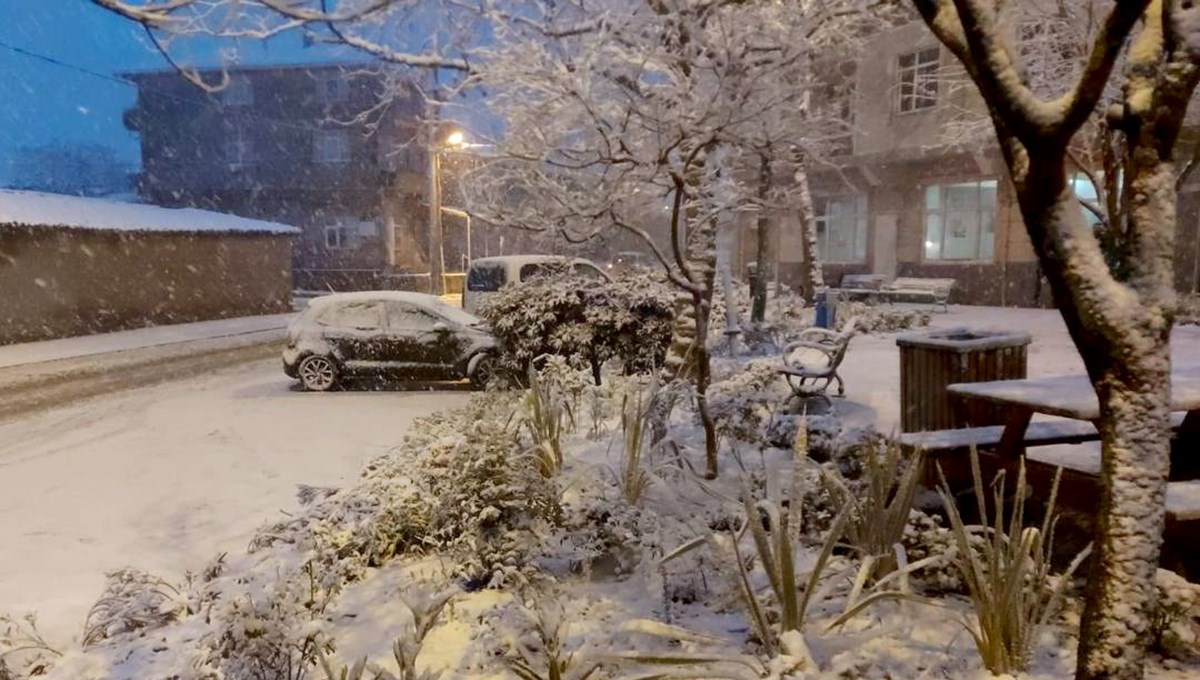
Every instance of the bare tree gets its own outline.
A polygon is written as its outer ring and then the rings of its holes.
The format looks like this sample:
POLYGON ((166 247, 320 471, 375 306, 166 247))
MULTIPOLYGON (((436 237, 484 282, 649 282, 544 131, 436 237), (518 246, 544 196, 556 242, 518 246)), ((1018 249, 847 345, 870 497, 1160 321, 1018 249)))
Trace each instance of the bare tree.
POLYGON ((1095 554, 1083 617, 1076 678, 1142 678, 1147 642, 1147 616, 1155 601, 1154 576, 1160 552, 1170 448, 1169 394, 1170 376, 1169 336, 1176 309, 1173 279, 1176 191, 1173 151, 1188 103, 1200 77, 1200 45, 1194 32, 1200 13, 1192 3, 1173 0, 1117 0, 1109 6, 1082 55, 1075 79, 1052 99, 1037 95, 1020 67, 1011 24, 1002 20, 1006 4, 974 0, 913 0, 927 24, 959 60, 983 97, 1015 189, 1024 221, 1058 307, 1085 364, 1101 406, 1102 465, 1095 554), (1100 106, 1121 53, 1127 49, 1126 66, 1118 104, 1104 111, 1104 124, 1123 135, 1127 210, 1127 244, 1111 267, 1095 233, 1085 221, 1069 176, 1072 141, 1100 106), (1123 281, 1113 272, 1128 271, 1123 281))
POLYGON ((678 291, 676 326, 666 368, 671 377, 689 379, 695 384, 697 408, 706 432, 706 476, 717 475, 717 440, 707 408, 709 314, 717 265, 717 225, 747 207, 776 208, 777 192, 762 191, 753 167, 764 155, 786 165, 819 130, 804 104, 812 54, 846 33, 859 4, 850 2, 791 8, 768 2, 699 3, 688 0, 630 0, 599 5, 565 2, 526 4, 537 30, 521 23, 497 26, 498 48, 480 53, 480 80, 494 93, 490 105, 508 121, 506 137, 497 141, 498 160, 472 181, 474 210, 486 214, 489 220, 522 228, 557 231, 571 241, 583 241, 617 229, 634 236, 652 253, 678 291))

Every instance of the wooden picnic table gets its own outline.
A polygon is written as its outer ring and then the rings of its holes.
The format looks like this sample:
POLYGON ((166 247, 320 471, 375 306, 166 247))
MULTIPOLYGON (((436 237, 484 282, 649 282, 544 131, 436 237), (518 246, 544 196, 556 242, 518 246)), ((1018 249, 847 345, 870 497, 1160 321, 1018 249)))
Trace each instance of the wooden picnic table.
MULTIPOLYGON (((1002 405, 1008 415, 995 453, 1002 458, 1013 458, 1021 456, 1027 443, 1026 436, 1033 415, 1042 414, 1095 423, 1100 417, 1098 398, 1088 378, 1083 375, 970 383, 959 383, 948 386, 948 391, 961 397, 986 400, 1002 405)), ((1200 434, 1200 367, 1174 369, 1171 376, 1171 411, 1186 413, 1178 430, 1192 441, 1200 434)))

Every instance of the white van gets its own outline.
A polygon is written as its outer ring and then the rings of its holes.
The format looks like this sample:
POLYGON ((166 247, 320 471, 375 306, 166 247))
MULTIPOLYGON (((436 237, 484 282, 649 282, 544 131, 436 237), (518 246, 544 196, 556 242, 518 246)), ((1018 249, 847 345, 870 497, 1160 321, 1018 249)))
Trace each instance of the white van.
POLYGON ((609 279, 607 275, 591 261, 581 258, 571 258, 549 255, 509 255, 474 259, 469 266, 464 287, 462 300, 463 308, 470 313, 476 314, 481 302, 489 296, 493 295, 510 282, 525 281, 556 267, 570 266, 574 273, 584 276, 609 279))

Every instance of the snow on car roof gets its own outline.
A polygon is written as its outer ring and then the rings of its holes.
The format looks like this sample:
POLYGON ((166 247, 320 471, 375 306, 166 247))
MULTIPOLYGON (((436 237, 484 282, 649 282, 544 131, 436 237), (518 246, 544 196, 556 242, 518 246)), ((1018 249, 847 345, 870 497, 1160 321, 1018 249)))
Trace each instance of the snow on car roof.
POLYGON ((247 232, 289 234, 300 233, 298 228, 277 223, 250 219, 228 214, 190 208, 166 208, 150 205, 28 191, 0 189, 0 224, 17 225, 32 227, 61 227, 86 229, 123 231, 188 232, 247 232))
POLYGON ((388 291, 363 291, 336 293, 320 296, 310 301, 310 306, 326 305, 342 302, 365 301, 392 301, 423 305, 442 305, 446 304, 438 297, 429 294, 407 291, 388 291))

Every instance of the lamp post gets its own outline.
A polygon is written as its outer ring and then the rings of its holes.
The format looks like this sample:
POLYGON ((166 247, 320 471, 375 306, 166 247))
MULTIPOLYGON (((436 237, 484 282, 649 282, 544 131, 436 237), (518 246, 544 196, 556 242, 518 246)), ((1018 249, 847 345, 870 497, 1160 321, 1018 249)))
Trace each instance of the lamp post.
POLYGON ((451 130, 442 137, 435 135, 429 151, 429 240, 428 247, 430 267, 430 292, 434 295, 443 295, 445 291, 445 269, 443 243, 444 237, 441 216, 442 211, 441 200, 441 153, 445 148, 462 146, 464 142, 464 133, 459 130, 451 130))
MULTIPOLYGON (((465 254, 467 266, 472 259, 472 219, 470 213, 463 210, 450 207, 442 207, 442 212, 459 217, 465 218, 466 228, 466 252, 465 254)), ((467 270, 464 265, 464 272, 467 270)))

